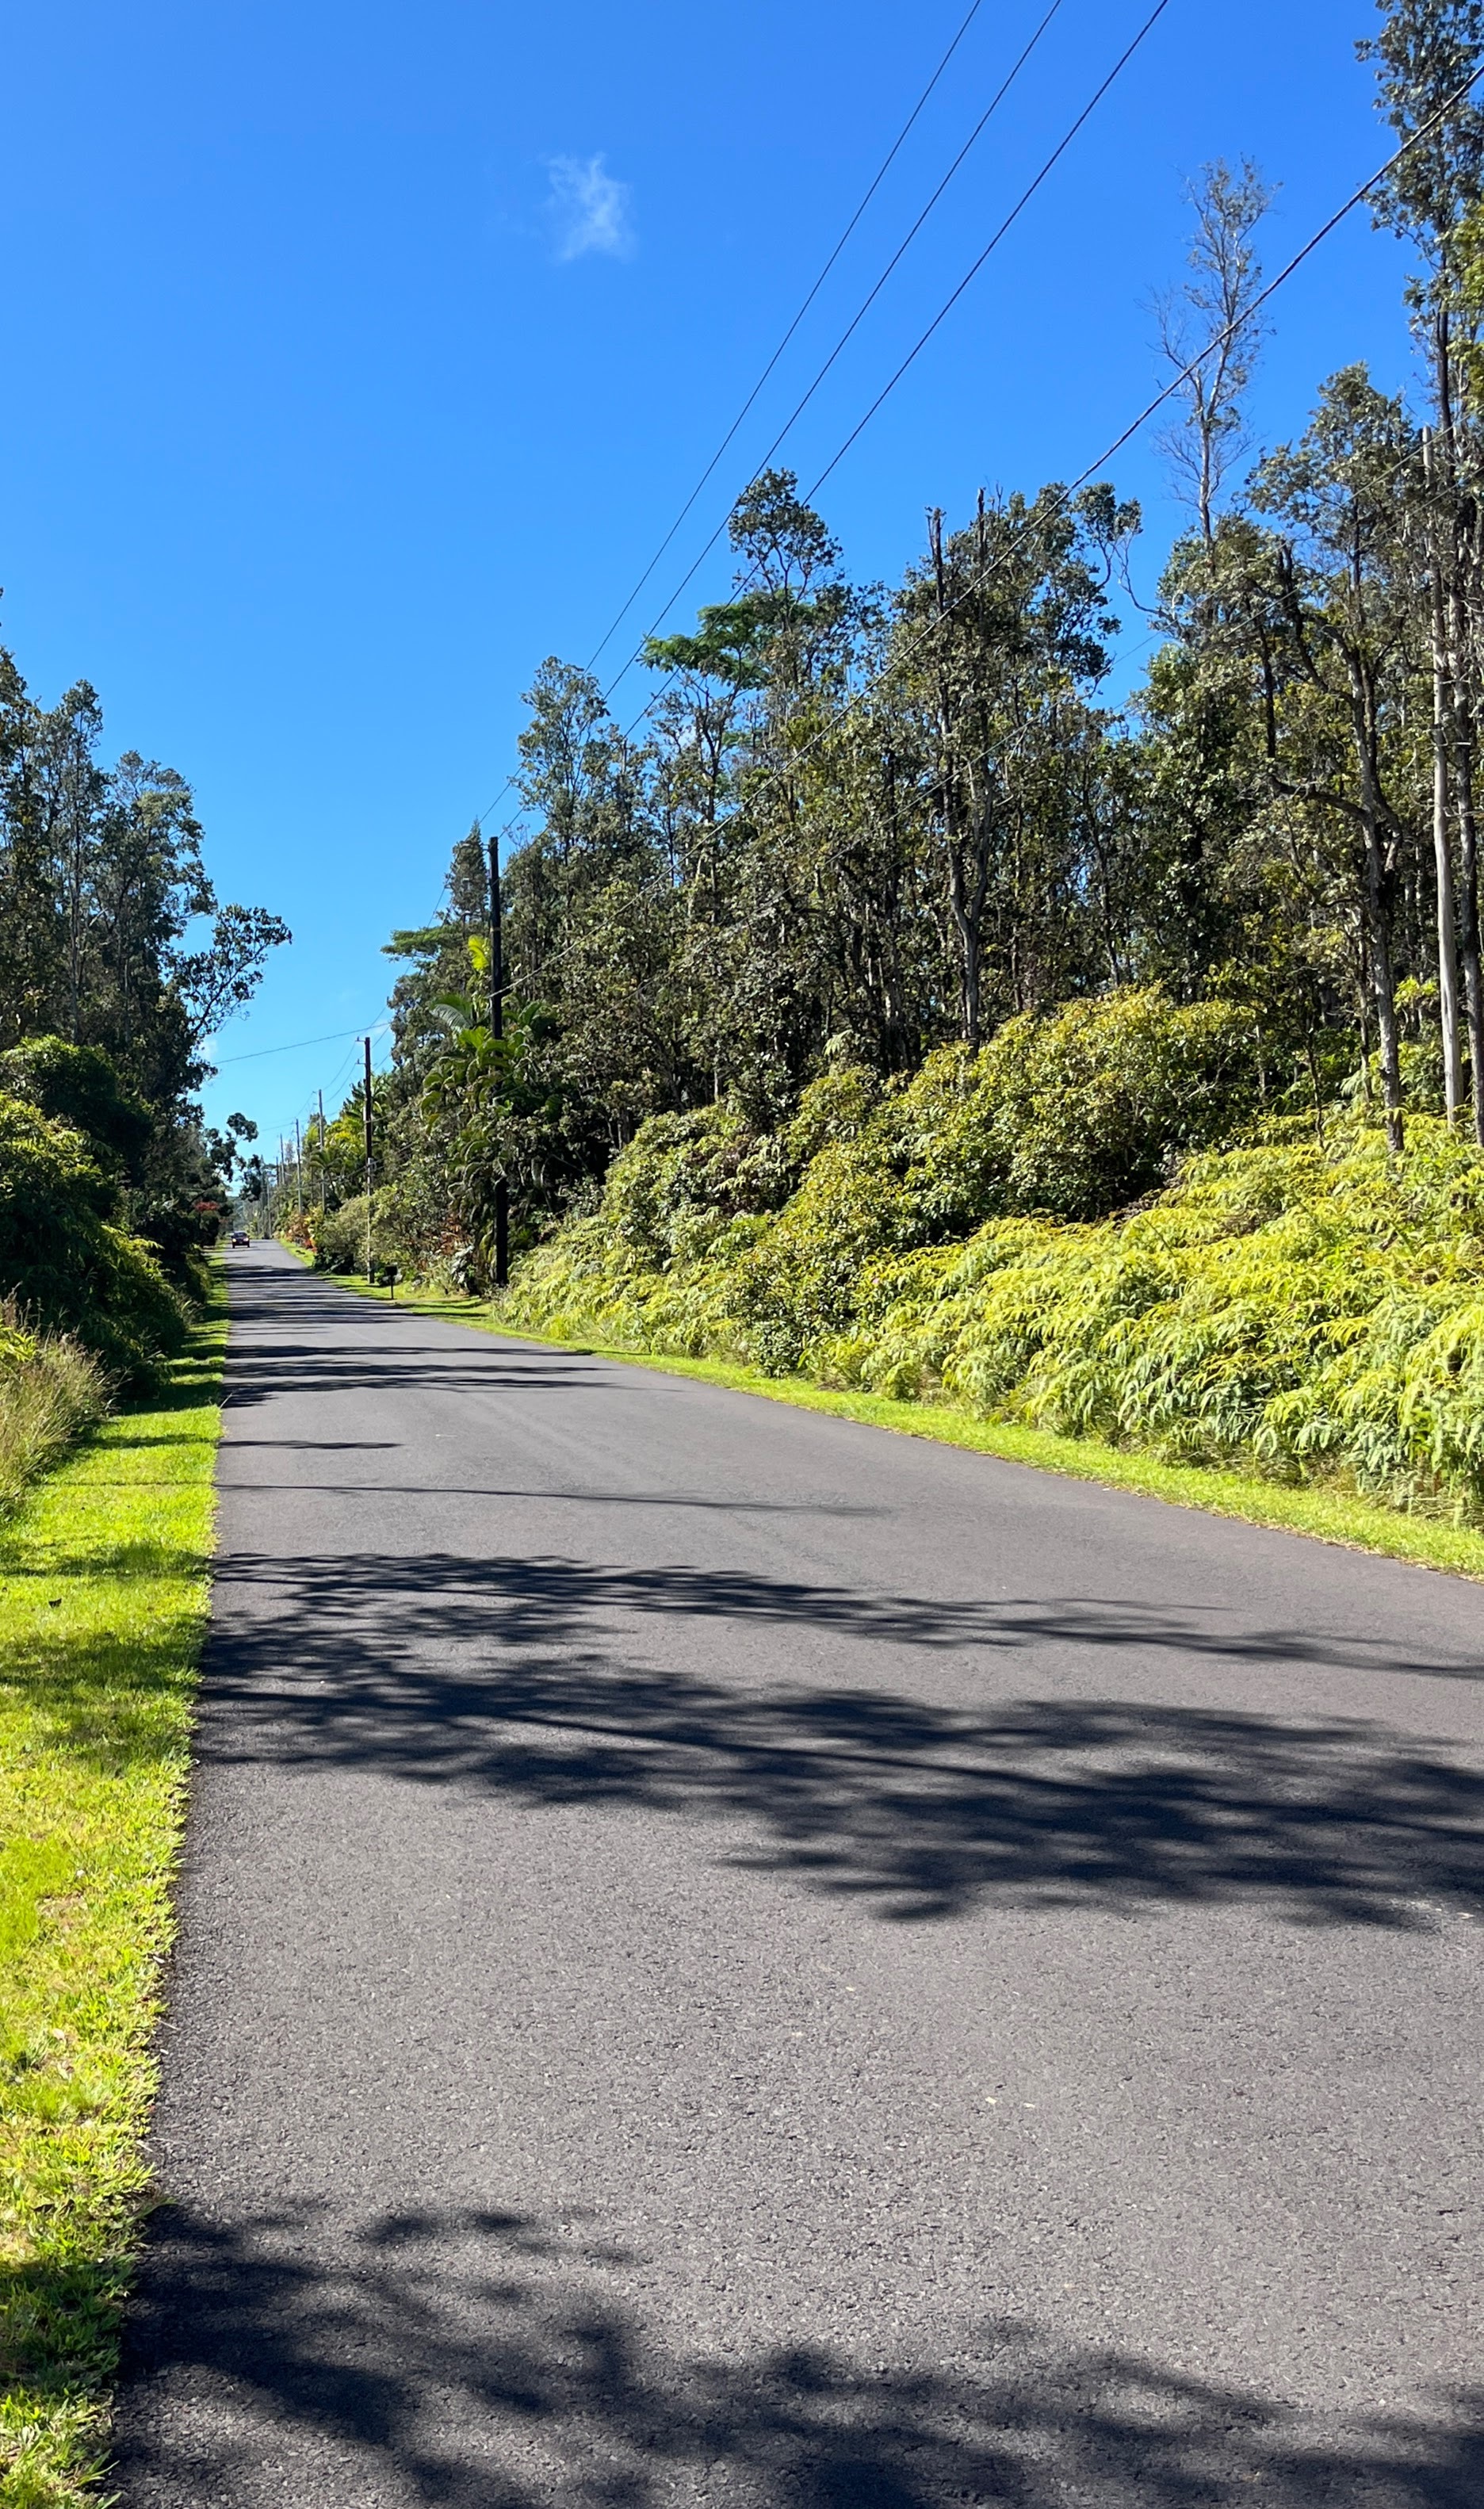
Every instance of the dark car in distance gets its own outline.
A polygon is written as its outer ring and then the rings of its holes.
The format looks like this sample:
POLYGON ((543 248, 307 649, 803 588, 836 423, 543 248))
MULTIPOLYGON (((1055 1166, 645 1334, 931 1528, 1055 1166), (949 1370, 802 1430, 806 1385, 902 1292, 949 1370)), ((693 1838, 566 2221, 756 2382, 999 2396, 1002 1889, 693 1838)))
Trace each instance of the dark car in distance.
POLYGON ((250 1244, 250 1239, 248 1233, 242 1230, 235 1230, 231 1233, 230 1244, 234 1247, 246 1246, 250 1244))

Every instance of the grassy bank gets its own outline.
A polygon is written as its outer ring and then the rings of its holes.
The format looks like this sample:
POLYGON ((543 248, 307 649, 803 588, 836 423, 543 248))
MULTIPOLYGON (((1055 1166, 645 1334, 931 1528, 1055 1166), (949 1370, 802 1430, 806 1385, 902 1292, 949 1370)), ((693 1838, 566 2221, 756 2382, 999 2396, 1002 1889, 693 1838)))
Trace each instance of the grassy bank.
POLYGON ((8 2509, 58 2509, 95 2497, 121 2311, 147 2190, 141 2139, 155 2081, 152 2038, 170 1926, 170 1885, 183 1810, 195 1671, 205 1622, 225 1313, 210 1314, 150 1405, 118 1414, 43 1482, 0 1534, 0 2502, 8 2509))
MULTIPOLYGON (((579 1341, 506 1323, 491 1303, 400 1288, 394 1303, 475 1329, 608 1358, 739 1390, 794 1405, 952 1445, 1042 1470, 1282 1530, 1484 1581, 1484 1533, 1432 1517, 1405 1515, 1342 1490, 1280 1484, 1253 1474, 1168 1464, 1152 1456, 1100 1442, 988 1420, 954 1405, 829 1389, 799 1377, 781 1378, 726 1362, 651 1353, 612 1341, 579 1341)), ((387 1302, 390 1292, 347 1276, 337 1284, 387 1302)))

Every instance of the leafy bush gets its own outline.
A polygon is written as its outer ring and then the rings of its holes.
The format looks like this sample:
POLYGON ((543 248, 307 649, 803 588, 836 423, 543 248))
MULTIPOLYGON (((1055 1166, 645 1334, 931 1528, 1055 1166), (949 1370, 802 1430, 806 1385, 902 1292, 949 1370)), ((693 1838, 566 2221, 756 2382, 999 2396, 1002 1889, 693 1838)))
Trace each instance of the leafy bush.
POLYGON ((964 1236, 992 1215, 1050 1213, 1070 1217, 1110 1211, 1160 1181, 1183 1149, 1227 1132, 1252 1096, 1250 1023, 1227 1004, 1173 1005, 1155 991, 1077 1004, 1052 1018, 1013 1020, 977 1058, 957 1048, 939 1052, 908 1086, 884 1087, 865 1070, 833 1071, 805 1090, 797 1117, 776 1140, 755 1134, 728 1108, 652 1119, 612 1169, 595 1231, 561 1238, 652 1308, 658 1292, 638 1288, 647 1270, 667 1275, 661 1303, 686 1348, 714 1333, 708 1299, 697 1309, 690 1267, 708 1255, 727 1268, 726 1309, 759 1364, 787 1370, 819 1341, 851 1329, 865 1266, 964 1236))
POLYGON ((1066 1219, 1099 1218, 1168 1181, 1175 1161, 1190 1150, 1227 1138, 1253 1110, 1256 1078, 1254 1034, 1248 1014, 1221 1000, 1176 1006, 1155 989, 1071 1004, 1051 1018, 1020 1017, 1004 1026, 979 1059, 959 1153, 969 1175, 1005 1213, 1045 1214, 1066 1219))
POLYGON ((153 1127, 149 1108, 124 1086, 110 1059, 97 1048, 68 1044, 56 1036, 41 1036, 0 1054, 0 1092, 27 1101, 48 1117, 82 1135, 94 1161, 107 1173, 115 1167, 131 1174, 150 1141, 153 1127))
POLYGON ((824 1375, 911 1397, 940 1388, 981 1409, 1059 1431, 1148 1447, 1174 1461, 1249 1465, 1285 1479, 1335 1477, 1402 1507, 1449 1506, 1472 1518, 1484 1511, 1484 1158, 1435 1121, 1414 1117, 1407 1159, 1398 1169, 1378 1137, 1354 1127, 1326 1149, 1289 1137, 1193 1160, 1179 1182, 1145 1211, 1099 1227, 993 1222, 963 1246, 862 1282, 853 1329, 809 1357, 824 1375))
POLYGON ((720 1104, 684 1114, 662 1114, 649 1119, 611 1168, 603 1202, 604 1220, 629 1260, 657 1264, 702 1253, 727 1219, 740 1213, 771 1210, 785 1199, 796 1178, 783 1143, 777 1138, 757 1132, 736 1110, 720 1104))
MULTIPOLYGON (((307 1232, 315 1269, 337 1274, 364 1276, 366 1257, 366 1198, 364 1193, 346 1202, 335 1211, 311 1216, 307 1232)), ((390 1209, 388 1192, 380 1191, 373 1197, 372 1260, 374 1277, 380 1282, 408 1269, 408 1258, 390 1209)))
POLYGON ((1333 1478, 1404 1508, 1446 1509, 1484 1521, 1484 1155, 1425 1115, 1414 1115, 1400 1164, 1355 1114, 1341 1118, 1324 1145, 1293 1118, 1224 1151, 1187 1146, 1229 1126, 1244 1086, 1244 1041, 1234 1015, 1207 1004, 1189 1014, 1138 995, 1004 1030, 979 1060, 942 1055, 906 1090, 806 1098, 781 1158, 809 1153, 797 1190, 778 1212, 715 1218, 703 1252, 659 1259, 617 1229, 613 1205, 563 1230, 522 1267, 504 1312, 518 1326, 695 1355, 713 1353, 907 1399, 945 1395, 984 1413, 1151 1449, 1174 1461, 1243 1466, 1287 1479, 1333 1478), (1120 1216, 1085 1217, 1176 1159, 1187 1148, 1173 1180, 1120 1216), (1114 1067, 1120 1030, 1128 1067, 1114 1067))
POLYGON ((22 1100, 0 1095, 0 1295, 9 1296, 42 1330, 71 1333, 124 1380, 146 1380, 156 1360, 183 1345, 185 1309, 149 1248, 113 1223, 114 1189, 77 1133, 50 1119, 22 1100))

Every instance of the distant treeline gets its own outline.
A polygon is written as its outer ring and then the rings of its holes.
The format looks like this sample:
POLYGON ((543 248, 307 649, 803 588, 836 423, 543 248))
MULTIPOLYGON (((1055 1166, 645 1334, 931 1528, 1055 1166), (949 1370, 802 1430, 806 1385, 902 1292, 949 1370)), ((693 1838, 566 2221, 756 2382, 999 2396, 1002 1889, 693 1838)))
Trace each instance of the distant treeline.
POLYGON ((179 1340, 199 1273, 200 1249, 218 1233, 252 1124, 239 1115, 223 1136, 204 1128, 198 1100, 209 1035, 254 990, 267 953, 288 933, 269 912, 218 903, 204 866, 190 789, 176 773, 130 753, 110 768, 100 764, 101 715, 95 693, 84 682, 49 710, 31 698, 10 654, 0 650, 0 1295, 12 1331, 0 1350, 0 1372, 19 1362, 35 1331, 68 1333, 96 1355, 114 1380, 137 1378, 179 1340))

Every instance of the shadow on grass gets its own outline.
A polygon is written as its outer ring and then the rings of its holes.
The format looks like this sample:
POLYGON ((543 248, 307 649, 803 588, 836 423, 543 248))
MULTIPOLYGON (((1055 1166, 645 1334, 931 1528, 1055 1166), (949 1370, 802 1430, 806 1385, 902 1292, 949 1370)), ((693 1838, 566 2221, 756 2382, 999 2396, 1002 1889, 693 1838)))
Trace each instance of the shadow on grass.
POLYGON ((140 1418, 154 1419, 165 1413, 172 1413, 218 1404, 221 1400, 221 1371, 219 1362, 190 1369, 155 1395, 122 1406, 112 1419, 112 1436, 123 1443, 148 1445, 171 1442, 148 1433, 133 1435, 131 1423, 140 1418))
MULTIPOLYGON (((170 1364, 157 1388, 122 1405, 115 1419, 115 1436, 134 1419, 195 1408, 220 1403, 224 1357, 221 1347, 195 1348, 170 1364)), ((161 1442, 147 1437, 128 1442, 161 1442)), ((208 1327, 202 1329, 214 1334, 216 1328, 208 1327)))
POLYGON ((656 2340, 602 2281, 610 2259, 575 2226, 499 2212, 388 2214, 353 2223, 310 2208, 224 2227, 174 2208, 159 2217, 128 2353, 114 2477, 127 2509, 198 2509, 198 2504, 445 2503, 445 2509, 531 2509, 557 2501, 612 2509, 720 2501, 747 2509, 940 2509, 966 2502, 1032 2509, 1174 2509, 1256 2499, 1280 2509, 1473 2509, 1484 2492, 1484 2395, 1446 2394, 1428 2415, 1313 2415, 1236 2384, 1179 2375, 1126 2350, 1052 2344, 1024 2324, 991 2320, 965 2329, 957 2367, 920 2367, 808 2345, 687 2357, 656 2340))
POLYGON ((26 1715, 31 1747, 62 1755, 95 1775, 146 1774, 151 1765, 173 1759, 181 1748, 182 1702, 193 1690, 204 1614, 182 1610, 130 1637, 107 1633, 22 1639, 11 1646, 0 1681, 0 1703, 26 1715))
POLYGON ((192 1677, 203 1629, 203 1579, 209 1565, 208 1533, 203 1510, 199 1545, 181 1541, 178 1504, 203 1496, 215 1448, 208 1434, 173 1440, 156 1426, 163 1415, 192 1413, 219 1399, 220 1360, 208 1349, 172 1363, 168 1386, 102 1424, 81 1450, 86 1470, 63 1487, 40 1520, 29 1508, 0 1532, 0 1703, 28 1720, 29 1741, 113 1771, 178 1745, 181 1693, 192 1677), (135 1446, 175 1446, 188 1469, 163 1478, 109 1477, 109 1457, 135 1446))
POLYGON ((20 2393, 55 2401, 71 2397, 91 2402, 114 2374, 124 2292, 133 2258, 130 2250, 92 2261, 40 2260, 0 2263, 0 2401, 20 2393))

